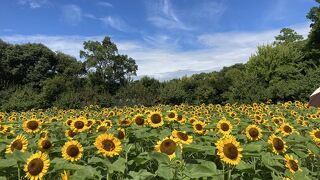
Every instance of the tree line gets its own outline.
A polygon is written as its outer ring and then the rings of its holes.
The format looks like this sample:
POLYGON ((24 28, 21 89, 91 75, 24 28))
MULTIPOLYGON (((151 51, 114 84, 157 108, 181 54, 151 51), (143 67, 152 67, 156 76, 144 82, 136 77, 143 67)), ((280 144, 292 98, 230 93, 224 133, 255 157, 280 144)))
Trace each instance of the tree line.
MULTIPOLYGON (((291 28, 283 28, 272 44, 259 46, 256 53, 244 64, 236 64, 229 67, 225 67, 221 70, 208 73, 202 73, 162 82, 154 78, 146 76, 134 81, 138 67, 135 60, 126 55, 119 54, 116 44, 112 42, 109 37, 105 37, 102 42, 96 41, 87 41, 83 43, 83 49, 79 52, 84 61, 79 61, 75 58, 60 52, 54 52, 42 44, 31 43, 25 44, 10 44, 0 40, 0 111, 24 110, 35 108, 47 108, 55 106, 62 108, 78 108, 92 104, 97 104, 105 107, 112 106, 126 106, 140 105, 151 106, 157 104, 177 104, 186 103, 190 104, 213 103, 242 103, 263 102, 269 100, 273 102, 301 100, 306 101, 313 90, 320 86, 320 6, 315 6, 308 12, 307 17, 311 22, 309 36, 305 39, 291 28)), ((320 4, 320 0, 315 1, 320 4)))

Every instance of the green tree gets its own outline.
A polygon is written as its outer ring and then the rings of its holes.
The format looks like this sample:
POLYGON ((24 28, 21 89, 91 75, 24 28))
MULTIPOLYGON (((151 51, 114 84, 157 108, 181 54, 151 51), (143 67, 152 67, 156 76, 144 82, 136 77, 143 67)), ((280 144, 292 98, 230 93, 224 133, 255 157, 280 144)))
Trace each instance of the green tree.
POLYGON ((276 39, 275 44, 290 43, 298 41, 303 40, 303 36, 301 35, 300 35, 292 29, 288 28, 283 28, 280 32, 280 34, 274 38, 276 39))
POLYGON ((130 80, 131 76, 136 75, 136 70, 137 72, 138 67, 135 62, 135 60, 131 58, 126 55, 122 55, 118 54, 118 50, 116 45, 111 41, 109 37, 105 37, 102 42, 94 41, 88 41, 84 42, 84 50, 80 50, 80 56, 86 59, 85 63, 88 70, 94 77, 93 79, 98 81, 104 83, 105 87, 110 93, 114 94, 119 88, 119 87, 123 86, 130 80))

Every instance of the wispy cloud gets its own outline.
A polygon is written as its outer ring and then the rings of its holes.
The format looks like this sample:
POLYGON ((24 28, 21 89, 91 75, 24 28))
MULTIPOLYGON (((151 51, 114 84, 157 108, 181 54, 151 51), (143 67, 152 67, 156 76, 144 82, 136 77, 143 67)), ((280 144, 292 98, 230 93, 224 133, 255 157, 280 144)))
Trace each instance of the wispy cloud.
POLYGON ((109 26, 120 31, 121 31, 125 32, 129 30, 129 27, 126 22, 119 17, 110 16, 106 16, 102 18, 99 19, 107 26, 109 26))
MULTIPOLYGON (((193 42, 203 46, 202 49, 183 51, 176 50, 175 46, 167 42, 168 46, 150 46, 150 42, 148 40, 138 41, 130 41, 116 40, 112 39, 117 45, 120 53, 126 54, 135 59, 139 67, 138 76, 148 75, 160 79, 165 80, 201 72, 207 72, 220 69, 225 66, 229 66, 236 63, 245 63, 251 55, 256 52, 256 46, 268 43, 273 41, 275 36, 279 34, 280 29, 270 29, 272 30, 257 32, 228 32, 216 34, 206 34, 198 36, 198 41, 193 42)), ((56 36, 36 35, 32 36, 20 35, 14 35, 10 36, 0 36, 1 39, 13 43, 20 43, 33 42, 42 43, 46 45, 54 51, 60 51, 74 56, 79 59, 79 52, 83 47, 83 42, 89 40, 101 41, 104 36, 56 36)), ((307 36, 310 27, 305 23, 304 25, 294 26, 292 27, 300 34, 307 36)), ((153 41, 169 38, 164 36, 159 35, 159 36, 150 37, 153 41)))
POLYGON ((149 2, 147 3, 148 17, 148 21, 149 21, 154 25, 161 28, 174 29, 176 29, 189 30, 193 28, 189 27, 182 22, 178 17, 175 12, 170 1, 171 0, 158 0, 155 4, 154 2, 156 1, 149 2))
POLYGON ((71 4, 63 6, 62 11, 62 16, 64 21, 71 25, 76 25, 80 23, 82 19, 82 11, 80 7, 74 4, 71 4))
POLYGON ((109 8, 112 8, 113 6, 111 3, 102 1, 97 3, 99 4, 97 5, 109 8))
POLYGON ((18 3, 20 5, 26 5, 33 9, 39 8, 43 5, 49 2, 47 1, 49 0, 19 0, 18 3))

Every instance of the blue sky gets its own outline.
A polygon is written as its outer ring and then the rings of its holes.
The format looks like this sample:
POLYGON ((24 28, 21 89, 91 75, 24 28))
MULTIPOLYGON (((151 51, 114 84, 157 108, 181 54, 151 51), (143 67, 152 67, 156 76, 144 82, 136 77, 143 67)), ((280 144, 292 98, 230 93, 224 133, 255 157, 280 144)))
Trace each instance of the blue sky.
POLYGON ((251 55, 254 54, 258 45, 270 43, 283 27, 292 27, 299 33, 306 36, 309 30, 309 22, 305 17, 310 8, 317 4, 312 0, 178 0, 2 0, 0 8, 0 38, 11 43, 41 42, 55 51, 61 51, 79 58, 79 51, 82 47, 83 40, 102 40, 104 36, 110 36, 114 42, 118 45, 120 53, 127 54, 135 59, 139 67, 138 76, 146 75, 153 76, 159 79, 169 79, 199 72, 207 72, 237 63, 245 63, 251 55))

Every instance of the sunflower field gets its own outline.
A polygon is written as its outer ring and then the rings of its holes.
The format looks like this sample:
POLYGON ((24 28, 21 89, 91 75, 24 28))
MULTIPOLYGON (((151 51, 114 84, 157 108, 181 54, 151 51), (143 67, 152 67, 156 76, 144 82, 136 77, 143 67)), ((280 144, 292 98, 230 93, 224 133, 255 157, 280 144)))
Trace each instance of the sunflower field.
POLYGON ((25 112, 0 112, 0 179, 60 179, 64 180, 71 179, 137 179, 274 179, 320 179, 320 109, 310 107, 305 103, 297 101, 276 104, 262 103, 247 104, 205 105, 193 106, 184 104, 175 106, 161 105, 150 107, 137 106, 133 107, 107 108, 92 105, 83 109, 71 109, 65 110, 54 108, 43 110, 32 110, 25 112))

